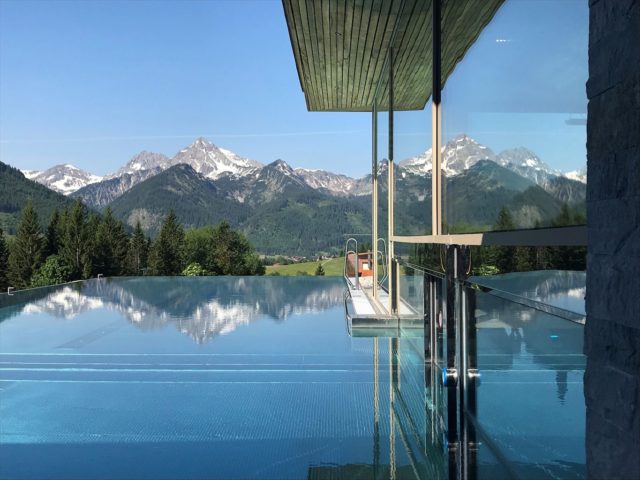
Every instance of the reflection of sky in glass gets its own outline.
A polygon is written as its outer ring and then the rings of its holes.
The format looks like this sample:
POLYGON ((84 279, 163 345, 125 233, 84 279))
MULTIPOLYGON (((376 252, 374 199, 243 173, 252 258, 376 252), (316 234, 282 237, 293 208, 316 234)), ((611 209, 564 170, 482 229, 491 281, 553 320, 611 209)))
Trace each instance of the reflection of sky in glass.
POLYGON ((575 0, 564 1, 510 0, 503 5, 447 81, 443 96, 444 142, 460 133, 466 133, 496 151, 521 146, 529 148, 552 167, 562 170, 576 169, 584 166, 586 155, 586 99, 585 84, 588 77, 587 51, 588 41, 588 6, 586 2, 575 0))

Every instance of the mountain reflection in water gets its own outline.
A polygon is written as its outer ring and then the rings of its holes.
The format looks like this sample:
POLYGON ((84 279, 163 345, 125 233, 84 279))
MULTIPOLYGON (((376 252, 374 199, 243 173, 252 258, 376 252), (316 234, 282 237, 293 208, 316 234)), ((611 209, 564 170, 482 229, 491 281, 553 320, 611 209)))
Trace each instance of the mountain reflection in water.
MULTIPOLYGON (((173 324, 179 331, 188 335, 197 343, 205 343, 219 335, 230 333, 240 326, 264 317, 279 321, 286 320, 290 315, 320 312, 339 305, 342 301, 344 288, 341 282, 330 279, 318 282, 318 278, 210 277, 174 277, 170 278, 150 277, 127 277, 93 280, 69 284, 53 288, 30 290, 28 302, 14 305, 0 310, 0 321, 21 313, 46 313, 58 318, 70 320, 89 310, 104 309, 118 312, 131 323, 144 330, 160 328, 173 324)), ((12 300, 5 295, 0 301, 0 307, 12 300)), ((13 298, 19 299, 22 292, 13 298)))

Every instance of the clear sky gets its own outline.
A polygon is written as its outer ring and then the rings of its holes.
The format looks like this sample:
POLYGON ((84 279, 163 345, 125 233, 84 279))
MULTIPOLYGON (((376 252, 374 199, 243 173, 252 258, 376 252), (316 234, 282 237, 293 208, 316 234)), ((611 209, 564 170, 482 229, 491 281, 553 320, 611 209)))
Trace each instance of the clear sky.
MULTIPOLYGON (((173 155, 200 135, 243 156, 267 163, 280 157, 296 167, 321 168, 358 176, 370 171, 370 115, 365 113, 307 113, 297 75, 280 0, 240 1, 58 1, 0 0, 0 160, 23 169, 43 169, 58 163, 72 163, 99 175, 114 171, 142 149, 173 155)), ((584 165, 584 126, 568 127, 567 118, 582 118, 586 102, 579 95, 557 105, 586 73, 586 2, 562 2, 567 17, 554 10, 540 21, 523 27, 514 23, 532 18, 531 7, 538 13, 541 0, 533 2, 507 2, 499 19, 484 33, 476 52, 457 67, 462 71, 494 71, 506 62, 515 66, 497 79, 479 78, 486 91, 480 95, 469 75, 456 75, 448 83, 450 115, 445 118, 445 136, 464 131, 496 151, 524 144, 553 166, 566 170, 584 165), (560 87, 525 105, 518 100, 548 81, 547 75, 557 76, 560 87), (476 99, 497 99, 508 82, 513 86, 502 106, 488 108, 476 99), (532 60, 547 58, 536 79, 528 74, 532 60), (496 46, 510 53, 497 57, 496 46), (531 114, 533 104, 541 111, 531 114)), ((397 122, 407 141, 398 143, 396 160, 429 148, 428 112, 408 114, 397 122)))

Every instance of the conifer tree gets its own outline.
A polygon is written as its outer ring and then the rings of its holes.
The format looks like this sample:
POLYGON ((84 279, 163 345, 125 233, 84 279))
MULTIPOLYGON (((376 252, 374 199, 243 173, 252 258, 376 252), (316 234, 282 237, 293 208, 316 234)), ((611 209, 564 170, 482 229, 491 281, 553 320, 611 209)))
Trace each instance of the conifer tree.
POLYGON ((160 233, 153 245, 149 266, 151 275, 179 275, 184 268, 183 254, 184 232, 183 228, 178 222, 175 214, 172 209, 163 222, 160 233))
POLYGON ((113 216, 112 209, 108 207, 101 222, 97 225, 95 239, 95 249, 93 265, 95 272, 100 273, 106 276, 118 276, 126 272, 125 264, 128 247, 128 238, 123 224, 113 216))
POLYGON ((86 207, 82 204, 80 200, 77 200, 71 209, 66 215, 65 227, 63 237, 61 243, 61 252, 63 260, 71 269, 71 279, 87 278, 91 274, 90 263, 90 255, 89 230, 87 222, 87 214, 86 207))
POLYGON ((207 260, 207 270, 215 274, 224 275, 263 275, 265 270, 252 246, 243 234, 232 229, 227 221, 221 221, 213 230, 213 247, 207 260))
POLYGON ((319 276, 324 276, 325 274, 325 272, 321 262, 319 261, 316 269, 314 275, 319 276))
POLYGON ((51 255, 55 255, 59 252, 62 235, 62 218, 57 208, 55 209, 52 215, 48 226, 46 230, 45 239, 44 252, 43 257, 45 258, 51 255))
POLYGON ((7 244, 4 237, 4 233, 1 227, 0 229, 0 291, 5 291, 9 285, 8 280, 8 251, 7 244))
POLYGON ((133 234, 129 242, 127 256, 127 273, 134 275, 140 275, 147 265, 148 250, 149 246, 142 230, 140 222, 137 220, 133 234))
POLYGON ((21 219, 17 229, 16 237, 13 243, 9 256, 9 279, 12 285, 18 288, 24 288, 29 286, 32 276, 41 264, 42 257, 43 239, 38 221, 37 215, 33 207, 31 200, 29 200, 23 210, 21 215, 21 219))

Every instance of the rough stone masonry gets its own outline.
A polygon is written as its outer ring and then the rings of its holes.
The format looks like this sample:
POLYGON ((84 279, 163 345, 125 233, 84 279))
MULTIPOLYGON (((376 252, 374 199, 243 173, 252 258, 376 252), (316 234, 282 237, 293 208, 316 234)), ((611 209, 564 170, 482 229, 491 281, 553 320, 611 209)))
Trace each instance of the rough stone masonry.
POLYGON ((587 410, 586 445, 588 476, 593 479, 640 479, 640 0, 589 0, 590 12, 587 144, 588 164, 587 206, 588 210, 587 313, 585 335, 585 350, 587 361, 584 386, 587 410))

